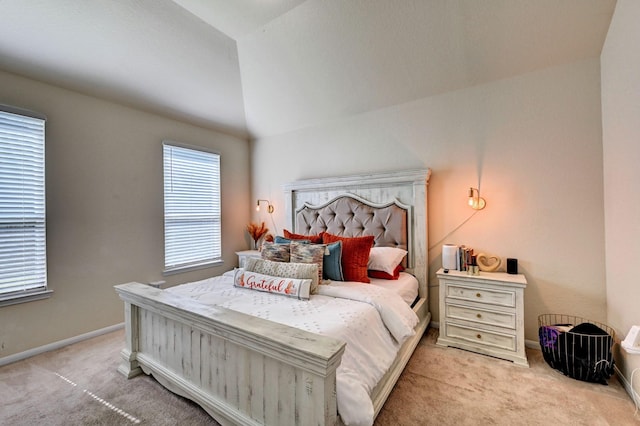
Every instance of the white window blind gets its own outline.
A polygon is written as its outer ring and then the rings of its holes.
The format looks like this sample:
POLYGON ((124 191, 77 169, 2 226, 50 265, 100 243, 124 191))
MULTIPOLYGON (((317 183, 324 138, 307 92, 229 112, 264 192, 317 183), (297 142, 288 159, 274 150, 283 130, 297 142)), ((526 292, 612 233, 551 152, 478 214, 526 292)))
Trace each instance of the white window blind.
POLYGON ((204 266, 220 261, 222 256, 221 239, 220 176, 220 155, 215 153, 164 142, 163 147, 164 169, 164 223, 165 245, 165 272, 169 273, 173 271, 204 266))
POLYGON ((30 297, 47 292, 46 250, 45 181, 45 119, 17 113, 10 109, 0 107, 0 300, 4 304, 8 301, 30 297))

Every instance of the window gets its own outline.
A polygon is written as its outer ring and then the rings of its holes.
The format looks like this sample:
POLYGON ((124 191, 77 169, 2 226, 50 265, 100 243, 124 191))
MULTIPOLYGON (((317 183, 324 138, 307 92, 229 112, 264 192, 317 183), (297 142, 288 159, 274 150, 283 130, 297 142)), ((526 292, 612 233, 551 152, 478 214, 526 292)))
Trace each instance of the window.
POLYGON ((220 155, 215 153, 164 141, 163 146, 164 170, 164 223, 165 245, 165 274, 214 265, 221 262, 222 252, 221 246, 220 171, 220 155))
POLYGON ((47 290, 46 251, 45 182, 45 117, 29 112, 10 107, 0 106, 0 305, 7 305, 47 297, 52 292, 47 290))

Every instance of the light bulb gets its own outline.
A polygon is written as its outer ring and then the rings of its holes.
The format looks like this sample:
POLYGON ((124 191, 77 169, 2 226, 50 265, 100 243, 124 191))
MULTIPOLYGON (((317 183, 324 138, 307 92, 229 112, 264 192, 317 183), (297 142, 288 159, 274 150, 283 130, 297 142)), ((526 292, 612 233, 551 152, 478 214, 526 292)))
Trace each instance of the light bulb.
POLYGON ((484 208, 486 204, 485 200, 479 196, 479 190, 471 187, 469 190, 468 194, 469 198, 468 199, 468 203, 470 207, 476 210, 480 210, 484 208))

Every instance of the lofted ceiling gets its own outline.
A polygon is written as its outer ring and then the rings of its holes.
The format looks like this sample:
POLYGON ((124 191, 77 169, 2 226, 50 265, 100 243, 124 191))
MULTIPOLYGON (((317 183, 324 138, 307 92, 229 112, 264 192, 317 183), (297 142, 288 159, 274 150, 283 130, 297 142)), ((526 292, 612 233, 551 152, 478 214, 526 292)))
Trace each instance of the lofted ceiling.
POLYGON ((172 0, 210 25, 236 40, 256 30, 304 2, 305 0, 181 0, 172 0))
POLYGON ((548 67, 599 56, 615 6, 614 0, 222 0, 0 0, 0 69, 244 137, 259 138, 316 125, 363 113, 548 67))

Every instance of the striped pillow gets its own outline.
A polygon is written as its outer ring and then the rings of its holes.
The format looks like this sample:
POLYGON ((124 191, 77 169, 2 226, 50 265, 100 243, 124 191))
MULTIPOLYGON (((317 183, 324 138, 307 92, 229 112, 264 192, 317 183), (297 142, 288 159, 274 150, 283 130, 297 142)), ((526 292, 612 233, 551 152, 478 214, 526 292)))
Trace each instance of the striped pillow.
POLYGON ((299 243, 293 240, 290 245, 290 262, 313 264, 318 264, 318 282, 322 284, 323 276, 323 265, 326 246, 322 244, 317 244, 299 243))
POLYGON ((290 262, 290 248, 289 244, 276 244, 269 242, 264 242, 262 246, 262 250, 261 255, 262 259, 278 262, 290 262))

